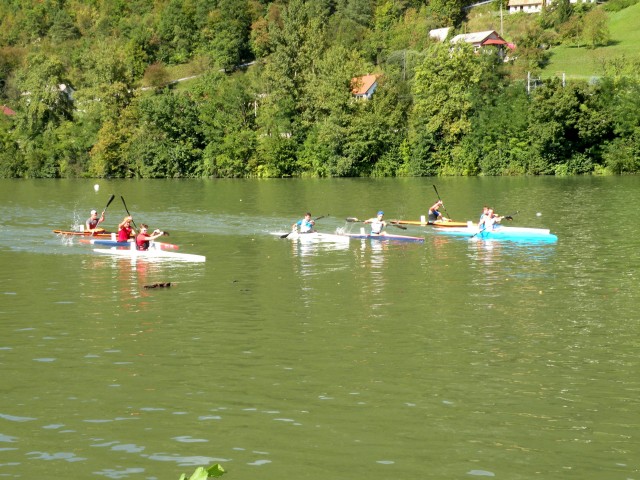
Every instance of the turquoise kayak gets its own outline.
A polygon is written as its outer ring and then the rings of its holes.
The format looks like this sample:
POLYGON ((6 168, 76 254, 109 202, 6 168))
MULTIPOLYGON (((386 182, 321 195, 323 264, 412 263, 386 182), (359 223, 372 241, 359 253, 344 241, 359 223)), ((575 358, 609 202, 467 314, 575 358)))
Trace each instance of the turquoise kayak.
POLYGON ((550 229, 498 226, 491 230, 478 230, 476 225, 458 228, 436 228, 432 231, 442 234, 460 236, 485 240, 499 240, 531 242, 541 242, 552 243, 557 242, 558 239, 556 235, 550 233, 550 229))

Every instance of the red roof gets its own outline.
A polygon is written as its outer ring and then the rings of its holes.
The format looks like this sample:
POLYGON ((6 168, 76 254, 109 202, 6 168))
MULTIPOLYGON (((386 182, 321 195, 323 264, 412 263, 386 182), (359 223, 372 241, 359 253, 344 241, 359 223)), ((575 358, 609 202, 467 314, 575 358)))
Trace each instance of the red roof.
POLYGON ((486 41, 481 44, 483 45, 507 45, 507 42, 501 39, 487 39, 486 41))
POLYGON ((8 115, 6 116, 11 116, 16 114, 16 112, 9 108, 4 105, 2 105, 1 109, 3 114, 8 115))

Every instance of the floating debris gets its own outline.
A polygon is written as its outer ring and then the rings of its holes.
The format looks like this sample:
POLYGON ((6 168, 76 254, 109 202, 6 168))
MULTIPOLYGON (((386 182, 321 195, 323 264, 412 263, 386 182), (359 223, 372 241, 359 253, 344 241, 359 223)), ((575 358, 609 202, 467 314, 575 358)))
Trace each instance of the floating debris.
POLYGON ((171 287, 171 282, 163 282, 159 283, 156 283, 148 285, 144 285, 144 288, 148 289, 155 288, 160 288, 171 287))

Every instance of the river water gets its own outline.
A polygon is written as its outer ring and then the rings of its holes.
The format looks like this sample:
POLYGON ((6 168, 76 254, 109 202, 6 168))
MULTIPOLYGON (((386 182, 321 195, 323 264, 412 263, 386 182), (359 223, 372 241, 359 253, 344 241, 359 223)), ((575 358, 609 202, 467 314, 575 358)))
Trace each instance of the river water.
POLYGON ((176 479, 202 465, 222 464, 230 479, 451 479, 485 477, 508 479, 640 479, 638 340, 640 332, 638 290, 640 177, 528 178, 498 178, 271 180, 100 180, 62 180, 0 180, 0 374, 0 478, 101 479, 176 479), (323 232, 345 226, 345 217, 369 218, 382 208, 387 218, 418 219, 440 195, 453 220, 477 220, 483 204, 493 205, 500 214, 514 214, 513 226, 548 228, 559 237, 556 243, 494 242, 441 235, 421 226, 402 233, 425 237, 424 243, 378 244, 357 240, 347 244, 301 244, 277 237, 309 209, 323 232), (181 252, 207 256, 206 263, 134 261, 95 254, 91 246, 51 233, 84 222, 90 209, 102 210, 112 192, 117 197, 107 210, 104 226, 113 230, 126 213, 120 195, 137 222, 168 230, 181 252), (144 286, 171 281, 171 287, 149 289, 144 286))

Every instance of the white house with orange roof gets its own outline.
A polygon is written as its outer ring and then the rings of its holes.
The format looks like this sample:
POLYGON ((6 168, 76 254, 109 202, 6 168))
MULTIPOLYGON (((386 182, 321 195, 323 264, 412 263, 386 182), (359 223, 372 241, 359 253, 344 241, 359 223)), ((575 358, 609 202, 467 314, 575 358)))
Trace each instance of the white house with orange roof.
POLYGON ((351 92, 353 96, 357 99, 368 100, 371 98, 377 87, 377 80, 380 75, 374 74, 366 75, 352 78, 351 83, 351 92))

